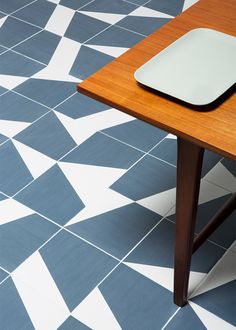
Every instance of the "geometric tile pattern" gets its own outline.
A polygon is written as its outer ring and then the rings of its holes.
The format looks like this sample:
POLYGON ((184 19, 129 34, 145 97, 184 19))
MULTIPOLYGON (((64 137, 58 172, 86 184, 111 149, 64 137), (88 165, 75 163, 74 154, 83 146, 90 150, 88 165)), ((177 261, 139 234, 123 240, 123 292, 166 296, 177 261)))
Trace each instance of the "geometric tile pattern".
MULTIPOLYGON (((0 311, 0 329, 37 329, 41 330, 96 329, 232 329, 235 325, 235 231, 235 214, 231 215, 227 220, 194 255, 191 267, 188 305, 180 310, 172 303, 173 280, 173 255, 175 222, 176 164, 176 137, 108 106, 76 92, 76 85, 154 31, 194 4, 196 0, 19 0, 4 1, 0 2, 0 311)), ((206 150, 203 165, 196 233, 206 224, 213 214, 236 189, 236 164, 206 150)))

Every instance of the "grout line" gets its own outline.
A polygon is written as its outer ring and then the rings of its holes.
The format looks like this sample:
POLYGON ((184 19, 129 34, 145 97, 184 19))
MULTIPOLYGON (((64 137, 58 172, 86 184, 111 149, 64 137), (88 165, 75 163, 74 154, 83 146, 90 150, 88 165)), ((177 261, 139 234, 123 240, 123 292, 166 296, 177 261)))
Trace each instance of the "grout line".
POLYGON ((81 9, 94 2, 96 0, 91 0, 91 1, 84 5, 83 5, 76 10, 76 12, 81 10, 81 9))
MULTIPOLYGON (((14 46, 11 50, 10 48, 11 52, 13 52, 19 55, 27 58, 44 66, 45 67, 47 67, 47 64, 44 63, 25 54, 23 54, 19 52, 14 49, 15 48, 14 46)), ((44 68, 40 69, 40 72, 42 69, 44 68)), ((29 77, 30 78, 33 76, 29 77)))
POLYGON ((26 7, 37 1, 38 0, 34 0, 29 3, 25 5, 10 13, 10 15, 15 14, 13 13, 17 12, 26 7))
POLYGON ((43 28, 40 26, 33 23, 20 18, 11 14, 7 15, 12 18, 22 22, 30 25, 34 27, 38 28, 42 30, 43 28))
POLYGON ((161 329, 162 330, 164 330, 166 327, 175 316, 181 309, 181 307, 178 307, 177 309, 169 319, 164 325, 161 329))
POLYGON ((8 274, 9 275, 11 273, 4 268, 5 267, 0 266, 0 270, 2 270, 8 274))
POLYGON ((9 278, 11 277, 9 273, 8 276, 5 278, 0 282, 0 286, 9 278))
MULTIPOLYGON (((129 32, 131 32, 138 35, 142 36, 144 38, 148 37, 146 36, 148 35, 145 35, 136 31, 123 27, 119 25, 119 23, 118 21, 115 25, 114 23, 115 26, 121 29, 125 30, 129 32)), ((130 47, 128 48, 130 48, 134 46, 134 45, 130 47)))
POLYGON ((3 145, 12 139, 8 138, 6 140, 1 143, 0 142, 0 147, 2 147, 2 145, 3 145))
POLYGON ((42 106, 50 110, 54 109, 52 108, 51 108, 31 98, 25 95, 20 93, 13 89, 14 90, 8 90, 16 94, 29 100, 42 106))
POLYGON ((123 141, 108 134, 100 130, 96 131, 116 141, 132 148, 133 149, 134 149, 142 153, 146 154, 147 153, 143 150, 131 145, 132 144, 129 144, 123 141))
POLYGON ((63 104, 65 102, 78 93, 76 90, 75 92, 74 92, 70 95, 67 97, 62 101, 52 108, 54 110, 56 110, 56 108, 63 104))

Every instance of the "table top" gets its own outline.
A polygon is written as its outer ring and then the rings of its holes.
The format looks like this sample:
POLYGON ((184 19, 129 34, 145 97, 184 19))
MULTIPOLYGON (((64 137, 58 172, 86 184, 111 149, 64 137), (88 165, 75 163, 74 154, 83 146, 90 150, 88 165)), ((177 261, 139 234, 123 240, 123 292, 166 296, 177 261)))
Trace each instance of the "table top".
POLYGON ((220 0, 201 0, 180 15, 137 44, 121 56, 110 63, 78 85, 78 91, 114 107, 187 140, 232 159, 236 159, 236 100, 235 85, 227 92, 215 102, 209 106, 201 107, 192 106, 142 86, 135 80, 134 73, 138 68, 177 39, 192 29, 200 27, 214 29, 231 35, 236 36, 236 0, 230 0, 224 1, 220 0))

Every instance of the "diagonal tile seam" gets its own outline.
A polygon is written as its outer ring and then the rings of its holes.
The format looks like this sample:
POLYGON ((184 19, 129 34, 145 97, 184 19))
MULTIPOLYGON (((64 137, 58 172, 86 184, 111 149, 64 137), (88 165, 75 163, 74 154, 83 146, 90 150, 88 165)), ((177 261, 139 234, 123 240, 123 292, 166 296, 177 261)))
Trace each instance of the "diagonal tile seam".
POLYGON ((161 329, 162 330, 164 330, 171 321, 181 309, 181 307, 179 307, 168 320, 165 324, 161 329))
POLYGON ((11 12, 8 14, 4 13, 7 15, 11 15, 16 12, 28 6, 37 1, 39 0, 34 0, 25 5, 17 9, 12 12, 11 12))

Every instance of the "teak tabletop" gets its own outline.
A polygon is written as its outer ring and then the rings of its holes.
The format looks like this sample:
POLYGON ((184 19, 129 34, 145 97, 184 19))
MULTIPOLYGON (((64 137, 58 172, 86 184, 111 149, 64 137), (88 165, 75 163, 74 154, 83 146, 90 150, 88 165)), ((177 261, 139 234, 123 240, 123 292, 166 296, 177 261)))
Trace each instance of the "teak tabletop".
POLYGON ((214 103, 206 107, 194 107, 143 87, 134 80, 134 72, 147 61, 187 32, 195 28, 211 28, 235 36, 236 32, 236 0, 200 0, 199 2, 139 43, 124 54, 81 83, 78 87, 78 91, 104 102, 167 131, 177 135, 177 145, 178 149, 177 168, 176 211, 175 242, 174 287, 174 302, 180 306, 186 305, 191 259, 192 255, 221 223, 234 211, 236 204, 236 194, 233 195, 223 208, 214 216, 200 233, 194 238, 203 157, 205 148, 209 149, 229 158, 236 159, 236 94, 234 93, 235 85, 214 103))
POLYGON ((134 78, 134 72, 142 65, 177 39, 192 29, 202 27, 214 29, 231 35, 236 36, 236 0, 201 0, 180 15, 133 47, 124 54, 110 63, 87 79, 78 86, 78 91, 119 109, 200 146, 211 150, 231 159, 236 159, 236 100, 235 85, 224 96, 208 107, 193 107, 185 103, 164 96, 157 92, 152 91, 139 85, 134 78))

